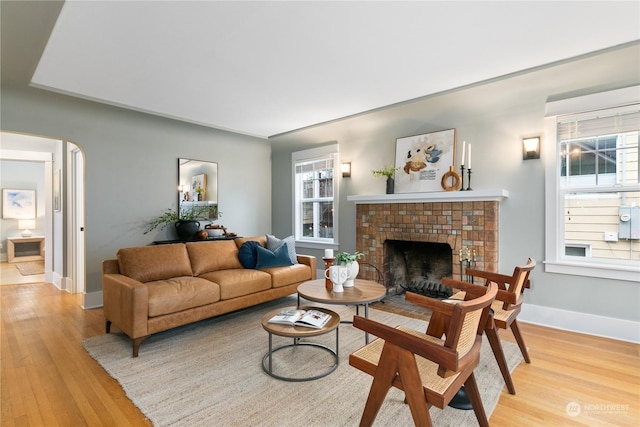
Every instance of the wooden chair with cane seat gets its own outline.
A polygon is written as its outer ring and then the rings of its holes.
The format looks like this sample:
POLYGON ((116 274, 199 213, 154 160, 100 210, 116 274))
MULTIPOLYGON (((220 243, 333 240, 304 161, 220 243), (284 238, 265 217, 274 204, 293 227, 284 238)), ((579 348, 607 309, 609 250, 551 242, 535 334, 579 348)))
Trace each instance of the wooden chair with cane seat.
POLYGON ((444 331, 445 339, 440 335, 435 336, 417 331, 402 327, 395 328, 360 316, 354 316, 353 326, 379 337, 348 356, 350 365, 374 377, 359 426, 371 426, 389 390, 393 386, 404 391, 415 425, 432 426, 429 411, 431 405, 444 409, 464 384, 480 426, 489 426, 475 379, 474 370, 479 362, 482 333, 492 303, 497 293, 497 285, 490 283, 487 287, 465 283, 467 294, 464 301, 445 302, 409 292, 406 293, 406 300, 430 309, 442 321, 437 321, 439 332, 444 331))
POLYGON ((536 265, 536 261, 529 258, 526 264, 521 266, 516 266, 512 276, 472 269, 466 269, 466 274, 475 278, 484 278, 487 284, 495 282, 498 286, 498 292, 492 306, 493 328, 489 323, 485 331, 508 389, 511 394, 515 394, 515 388, 512 382, 500 343, 496 327, 502 329, 510 328, 514 336, 526 363, 530 363, 530 358, 525 344, 517 323, 517 317, 521 310, 524 289, 530 287, 529 275, 536 265))

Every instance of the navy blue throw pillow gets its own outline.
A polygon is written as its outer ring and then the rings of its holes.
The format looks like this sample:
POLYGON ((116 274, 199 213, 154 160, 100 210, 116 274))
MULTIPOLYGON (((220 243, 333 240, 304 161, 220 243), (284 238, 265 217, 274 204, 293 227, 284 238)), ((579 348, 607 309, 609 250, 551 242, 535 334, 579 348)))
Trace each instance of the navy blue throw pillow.
POLYGON ((274 267, 287 266, 292 265, 291 259, 290 259, 286 243, 273 252, 261 246, 257 247, 257 260, 256 269, 260 269, 274 267))
POLYGON ((256 241, 248 241, 243 243, 239 249, 238 256, 239 260, 243 267, 248 269, 252 269, 256 268, 257 260, 257 248, 262 247, 260 243, 256 241))

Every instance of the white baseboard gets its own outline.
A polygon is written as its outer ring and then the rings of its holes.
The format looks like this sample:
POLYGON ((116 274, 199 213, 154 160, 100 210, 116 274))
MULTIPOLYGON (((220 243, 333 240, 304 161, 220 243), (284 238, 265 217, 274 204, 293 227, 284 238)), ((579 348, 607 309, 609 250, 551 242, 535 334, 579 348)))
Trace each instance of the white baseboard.
POLYGON ((626 320, 554 308, 528 304, 523 304, 521 312, 518 317, 519 321, 553 328, 603 337, 636 343, 640 343, 640 322, 626 320))
POLYGON ((59 289, 64 290, 62 286, 62 277, 57 273, 53 271, 45 271, 45 282, 50 283, 51 283, 59 289))
POLYGON ((83 296, 83 303, 82 308, 87 309, 98 308, 103 306, 103 294, 101 290, 97 292, 85 293, 83 296))

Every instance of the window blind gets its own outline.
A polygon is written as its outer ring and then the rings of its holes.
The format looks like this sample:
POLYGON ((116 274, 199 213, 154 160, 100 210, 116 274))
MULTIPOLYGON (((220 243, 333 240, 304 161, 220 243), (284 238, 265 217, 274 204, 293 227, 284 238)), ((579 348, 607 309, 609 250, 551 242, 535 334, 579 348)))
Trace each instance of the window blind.
POLYGON ((301 163, 296 163, 296 174, 304 173, 328 169, 332 169, 334 163, 333 159, 323 159, 301 163))
POLYGON ((566 116, 559 116, 557 120, 557 137, 559 142, 565 140, 608 135, 637 131, 640 131, 640 104, 629 106, 598 112, 598 111, 576 115, 566 116))

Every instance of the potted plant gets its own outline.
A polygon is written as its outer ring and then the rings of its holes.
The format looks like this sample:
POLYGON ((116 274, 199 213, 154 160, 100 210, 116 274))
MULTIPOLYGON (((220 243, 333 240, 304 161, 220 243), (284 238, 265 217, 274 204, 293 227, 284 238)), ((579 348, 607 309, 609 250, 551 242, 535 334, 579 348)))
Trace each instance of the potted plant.
POLYGON ((341 252, 337 254, 335 258, 336 265, 342 265, 346 266, 349 272, 346 282, 343 285, 343 287, 354 287, 354 280, 357 276, 359 272, 359 265, 357 261, 365 255, 357 251, 352 254, 345 252, 341 252))
POLYGON ((203 188, 198 185, 195 190, 197 194, 197 200, 199 201, 203 201, 204 199, 204 194, 205 190, 203 188))
POLYGON ((200 224, 199 220, 206 220, 212 217, 214 218, 220 215, 216 206, 202 205, 204 206, 196 206, 182 207, 178 210, 169 208, 159 216, 150 221, 144 234, 146 234, 156 229, 163 230, 170 225, 173 224, 180 240, 189 240, 194 239, 200 228, 200 224))
POLYGON ((394 194, 394 177, 395 173, 400 167, 388 166, 384 166, 380 169, 372 171, 372 174, 377 177, 386 177, 387 181, 386 184, 386 194, 394 194))

